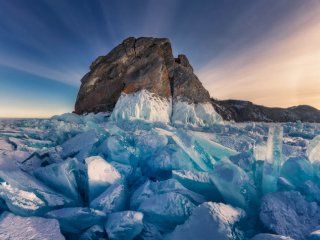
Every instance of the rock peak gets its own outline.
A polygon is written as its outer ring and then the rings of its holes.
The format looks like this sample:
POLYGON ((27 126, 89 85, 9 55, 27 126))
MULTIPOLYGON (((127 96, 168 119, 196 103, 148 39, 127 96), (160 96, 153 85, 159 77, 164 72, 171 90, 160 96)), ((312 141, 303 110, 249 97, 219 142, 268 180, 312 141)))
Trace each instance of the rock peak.
POLYGON ((112 111, 122 93, 129 94, 144 90, 154 94, 158 97, 168 99, 179 99, 191 103, 203 103, 210 102, 210 95, 193 72, 193 69, 185 55, 181 54, 176 59, 173 55, 170 40, 166 38, 141 37, 139 38, 129 37, 120 44, 110 51, 107 55, 98 57, 90 66, 90 71, 82 78, 80 90, 78 94, 75 106, 75 112, 79 114, 94 112, 99 112, 112 111))

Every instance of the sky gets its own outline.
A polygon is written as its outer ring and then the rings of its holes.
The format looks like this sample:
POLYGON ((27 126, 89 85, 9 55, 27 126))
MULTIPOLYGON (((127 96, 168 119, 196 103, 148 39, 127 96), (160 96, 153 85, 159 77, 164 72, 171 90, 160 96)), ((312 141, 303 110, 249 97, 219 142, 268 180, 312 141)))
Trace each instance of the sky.
POLYGON ((0 0, 0 117, 45 117, 72 111, 82 77, 89 69, 90 64, 97 56, 104 55, 129 36, 139 37, 143 36, 166 37, 170 39, 175 55, 182 53, 187 55, 198 77, 209 91, 212 97, 220 99, 241 99, 272 107, 284 107, 305 104, 320 108, 320 1, 316 0, 197 0, 30 0, 0 0))

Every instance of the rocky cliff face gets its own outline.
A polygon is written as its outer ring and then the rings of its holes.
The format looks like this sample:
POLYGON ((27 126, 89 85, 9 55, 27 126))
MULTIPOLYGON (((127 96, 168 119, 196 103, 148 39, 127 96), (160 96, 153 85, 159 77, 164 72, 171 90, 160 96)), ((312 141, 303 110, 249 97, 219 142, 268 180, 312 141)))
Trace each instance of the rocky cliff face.
POLYGON ((174 58, 169 40, 165 38, 137 38, 130 37, 124 41, 105 56, 98 57, 92 64, 88 73, 83 77, 75 106, 75 112, 79 114, 91 112, 112 111, 122 93, 129 94, 137 92, 143 89, 155 94, 159 97, 167 99, 179 99, 192 103, 202 103, 211 101, 208 91, 204 88, 199 80, 195 75, 186 55, 179 55, 178 58, 174 58))
POLYGON ((173 55, 170 41, 165 38, 150 38, 146 37, 138 38, 131 37, 125 40, 106 55, 98 57, 90 66, 90 71, 82 78, 80 90, 75 105, 75 113, 81 114, 85 113, 113 111, 111 117, 115 119, 143 119, 151 121, 157 121, 206 126, 223 120, 233 120, 237 122, 251 121, 278 122, 293 122, 297 121, 310 122, 320 122, 320 111, 308 106, 300 106, 286 109, 272 108, 256 105, 247 101, 229 100, 223 101, 211 100, 208 92, 193 72, 193 69, 185 55, 178 55, 177 59, 173 55))

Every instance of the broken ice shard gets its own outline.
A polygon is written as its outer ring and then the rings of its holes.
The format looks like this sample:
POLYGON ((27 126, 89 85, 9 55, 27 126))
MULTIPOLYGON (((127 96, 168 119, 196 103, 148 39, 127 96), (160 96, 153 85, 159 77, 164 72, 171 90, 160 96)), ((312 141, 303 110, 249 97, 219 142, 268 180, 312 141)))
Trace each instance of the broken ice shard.
POLYGON ((50 218, 54 218, 58 220, 60 224, 61 229, 63 232, 78 233, 96 224, 102 223, 106 220, 106 216, 103 212, 96 210, 95 210, 88 208, 75 207, 73 208, 63 208, 56 210, 51 211, 46 214, 46 216, 50 218))
POLYGON ((110 214, 106 223, 105 224, 105 228, 107 233, 110 240, 120 240, 124 239, 131 240, 141 232, 143 228, 143 215, 141 212, 129 211, 122 211, 124 212, 119 212, 110 214))
POLYGON ((121 211, 125 209, 127 201, 128 190, 124 183, 118 182, 116 182, 109 187, 95 199, 90 203, 90 207, 94 209, 102 211, 107 214, 114 212, 121 211))
POLYGON ((54 219, 49 219, 38 217, 23 217, 17 216, 8 212, 4 212, 0 217, 0 239, 5 240, 24 240, 28 239, 41 240, 65 240, 64 236, 61 234, 58 221, 54 219))
POLYGON ((188 218, 184 224, 177 226, 173 232, 169 235, 168 240, 195 240, 193 239, 202 240, 212 239, 227 240, 233 240, 242 239, 241 232, 236 229, 236 224, 239 220, 245 216, 245 212, 241 209, 232 207, 232 206, 221 203, 206 202, 194 209, 192 215, 188 218))
POLYGON ((117 170, 110 164, 102 158, 98 156, 95 156, 87 158, 85 160, 87 167, 88 183, 89 199, 90 201, 97 197, 98 196, 104 191, 105 191, 107 187, 121 179, 121 176, 117 170))

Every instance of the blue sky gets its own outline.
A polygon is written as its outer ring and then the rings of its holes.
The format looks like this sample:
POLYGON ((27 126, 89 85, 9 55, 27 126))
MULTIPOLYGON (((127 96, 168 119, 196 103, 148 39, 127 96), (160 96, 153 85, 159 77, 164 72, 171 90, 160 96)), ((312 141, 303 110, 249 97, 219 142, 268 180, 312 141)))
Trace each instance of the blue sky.
POLYGON ((175 54, 182 53, 186 54, 200 78, 213 96, 220 98, 235 98, 246 99, 270 106, 285 106, 306 103, 319 107, 318 103, 320 94, 319 87, 312 87, 320 76, 315 67, 311 68, 320 55, 315 55, 319 49, 313 42, 320 39, 315 30, 318 20, 319 1, 315 0, 306 1, 292 0, 209 0, 163 0, 42 0, 0 0, 0 117, 42 117, 73 110, 73 106, 82 76, 87 72, 91 62, 99 55, 104 55, 128 36, 144 36, 167 37, 171 40, 175 54), (305 42, 312 47, 297 52, 305 42), (301 83, 311 82, 309 87, 302 91, 301 83), (239 86, 235 92, 229 89, 234 85, 239 86), (303 65, 297 74, 291 74, 293 69, 297 71, 303 65), (270 87, 262 92, 263 84, 270 87), (296 54, 291 56, 293 48, 296 54), (276 59, 281 59, 276 65, 276 59), (298 61, 292 63, 293 58, 298 61), (265 70, 266 65, 270 67, 265 70))

